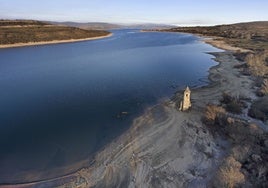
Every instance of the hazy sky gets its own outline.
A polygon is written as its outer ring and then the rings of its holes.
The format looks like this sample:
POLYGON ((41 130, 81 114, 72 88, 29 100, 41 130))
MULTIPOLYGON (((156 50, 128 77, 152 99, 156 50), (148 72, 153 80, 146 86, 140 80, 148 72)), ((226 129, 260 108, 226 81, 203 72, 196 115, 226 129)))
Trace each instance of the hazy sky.
POLYGON ((32 19, 56 21, 98 22, 127 23, 162 23, 182 25, 209 25, 225 23, 230 23, 250 21, 268 20, 268 0, 130 0, 48 0, 0 0, 0 18, 5 19, 32 19))

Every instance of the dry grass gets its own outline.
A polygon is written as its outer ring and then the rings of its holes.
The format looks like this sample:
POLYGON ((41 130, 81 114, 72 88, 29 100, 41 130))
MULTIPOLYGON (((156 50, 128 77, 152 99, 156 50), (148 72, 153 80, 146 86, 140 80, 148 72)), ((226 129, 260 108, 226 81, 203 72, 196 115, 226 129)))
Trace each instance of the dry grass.
POLYGON ((219 106, 214 105, 210 104, 208 106, 207 104, 205 115, 203 119, 203 120, 206 124, 213 125, 214 125, 217 120, 217 118, 218 118, 222 115, 226 113, 225 109, 219 106))
POLYGON ((230 94, 224 92, 223 91, 222 98, 220 101, 224 106, 227 111, 233 113, 239 114, 242 113, 242 108, 247 106, 245 105, 246 104, 242 101, 240 96, 238 97, 231 96, 230 94))
POLYGON ((232 157, 227 157, 224 162, 220 168, 218 172, 217 176, 213 184, 216 187, 225 187, 232 188, 238 185, 238 184, 242 184, 245 180, 245 177, 240 171, 242 164, 236 160, 232 157))
POLYGON ((268 50, 263 50, 259 51, 255 51, 257 52, 247 54, 246 58, 245 59, 246 62, 252 75, 257 76, 263 77, 268 75, 268 66, 266 64, 266 59, 268 56, 268 50))
POLYGON ((0 20, 0 44, 12 44, 21 43, 36 42, 40 42, 58 40, 80 39, 87 38, 104 36, 110 33, 106 31, 94 30, 85 30, 73 27, 62 26, 50 25, 45 23, 39 22, 20 21, 20 22, 13 21, 3 23, 0 20), (1 23, 4 24, 4 26, 1 26, 1 23))
POLYGON ((264 79, 262 85, 260 89, 260 93, 264 96, 264 95, 268 95, 268 79, 264 79))
MULTIPOLYGON (((229 117, 227 115, 222 107, 213 105, 208 105, 205 114, 205 118, 210 121, 211 124, 216 125, 210 127, 212 131, 223 136, 227 140, 228 140, 232 147, 227 151, 227 155, 222 164, 217 170, 214 177, 211 182, 211 187, 228 187, 230 188, 243 186, 246 187, 266 187, 263 185, 267 185, 267 181, 268 167, 266 162, 268 155, 267 142, 268 134, 265 132, 258 126, 254 124, 250 124, 245 121, 229 117)), ((230 102, 232 98, 228 95, 222 100, 225 102, 230 102)), ((268 106, 264 104, 263 106, 264 107, 268 106)), ((260 104, 263 104, 261 101, 260 104)))
POLYGON ((263 96, 265 97, 262 97, 256 101, 254 101, 248 113, 251 117, 259 119, 263 121, 264 121, 268 120, 268 96, 263 96))

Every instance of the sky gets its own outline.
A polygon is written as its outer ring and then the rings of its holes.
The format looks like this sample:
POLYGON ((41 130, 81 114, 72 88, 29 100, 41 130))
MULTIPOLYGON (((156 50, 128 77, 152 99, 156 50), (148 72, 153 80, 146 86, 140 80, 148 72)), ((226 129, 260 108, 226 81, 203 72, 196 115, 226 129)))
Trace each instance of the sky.
POLYGON ((268 21, 268 0, 46 0, 42 1, 36 0, 0 0, 0 19, 30 19, 52 21, 64 21, 87 22, 98 22, 121 23, 127 24, 140 23, 156 23, 180 25, 211 25, 253 21, 268 21))

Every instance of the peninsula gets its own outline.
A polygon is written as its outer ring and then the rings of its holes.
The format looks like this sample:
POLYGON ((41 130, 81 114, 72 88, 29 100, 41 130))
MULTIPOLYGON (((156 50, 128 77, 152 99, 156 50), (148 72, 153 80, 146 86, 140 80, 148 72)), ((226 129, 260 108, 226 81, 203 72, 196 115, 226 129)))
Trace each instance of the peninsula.
POLYGON ((50 44, 72 42, 90 40, 98 39, 111 36, 112 35, 110 32, 101 30, 87 30, 74 27, 59 25, 55 25, 48 23, 39 21, 29 20, 0 20, 0 48, 16 47, 23 46, 50 44))

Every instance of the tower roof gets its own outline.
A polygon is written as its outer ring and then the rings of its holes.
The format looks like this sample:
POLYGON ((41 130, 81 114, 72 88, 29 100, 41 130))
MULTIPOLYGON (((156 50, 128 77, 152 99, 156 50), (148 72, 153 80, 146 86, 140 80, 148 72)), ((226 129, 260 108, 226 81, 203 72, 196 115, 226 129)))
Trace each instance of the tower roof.
POLYGON ((190 90, 188 86, 187 86, 185 90, 185 92, 190 92, 190 90))

